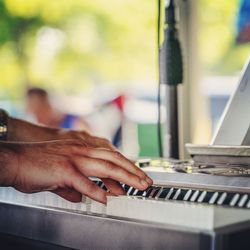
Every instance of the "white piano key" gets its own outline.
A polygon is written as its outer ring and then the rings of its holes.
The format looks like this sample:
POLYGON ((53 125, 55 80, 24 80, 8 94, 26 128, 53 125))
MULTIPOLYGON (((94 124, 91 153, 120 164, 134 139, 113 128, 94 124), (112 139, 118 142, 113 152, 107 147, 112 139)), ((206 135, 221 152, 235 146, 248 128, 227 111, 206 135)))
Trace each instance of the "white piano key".
POLYGON ((248 198, 248 195, 246 194, 244 194, 240 200, 238 204, 239 207, 243 207, 248 198))
POLYGON ((135 196, 138 192, 140 190, 136 189, 135 190, 132 195, 134 195, 135 196))
POLYGON ((133 187, 130 187, 127 192, 127 195, 130 195, 131 190, 132 192, 133 187))
POLYGON ((247 203, 246 207, 249 208, 250 208, 250 198, 249 201, 247 203))
POLYGON ((185 195, 183 199, 185 201, 187 201, 192 193, 192 191, 190 188, 185 195))
POLYGON ((198 196, 199 194, 199 190, 196 190, 193 194, 190 200, 192 202, 194 202, 198 196))
POLYGON ((155 187, 151 192, 149 196, 149 198, 153 198, 154 195, 159 193, 160 189, 159 187, 155 187))
MULTIPOLYGON (((93 200, 87 197, 86 200, 86 211, 89 213, 102 214, 102 215, 106 214, 106 205, 103 204, 93 200)), ((126 195, 125 197, 127 197, 126 195)))
POLYGON ((231 206, 235 206, 240 196, 237 192, 233 197, 229 204, 231 206))
POLYGON ((164 189, 162 186, 159 191, 155 197, 155 199, 158 199, 160 195, 164 189))
POLYGON ((223 193, 222 193, 217 202, 218 205, 222 205, 227 196, 227 193, 225 192, 223 193))
POLYGON ((235 208, 223 206, 215 206, 206 204, 194 203, 190 203, 181 201, 165 200, 158 200, 144 199, 137 197, 129 197, 125 196, 113 197, 109 196, 107 204, 107 215, 116 216, 128 219, 133 219, 172 225, 182 226, 199 229, 210 230, 237 223, 250 220, 250 210, 242 208, 235 208))
POLYGON ((209 201, 209 204, 214 204, 219 194, 218 192, 215 192, 212 196, 209 201))
POLYGON ((180 194, 181 193, 181 189, 178 189, 175 194, 173 198, 173 200, 176 200, 180 194))
POLYGON ((207 191, 203 191, 199 197, 197 201, 198 202, 202 202, 204 199, 207 193, 207 191))

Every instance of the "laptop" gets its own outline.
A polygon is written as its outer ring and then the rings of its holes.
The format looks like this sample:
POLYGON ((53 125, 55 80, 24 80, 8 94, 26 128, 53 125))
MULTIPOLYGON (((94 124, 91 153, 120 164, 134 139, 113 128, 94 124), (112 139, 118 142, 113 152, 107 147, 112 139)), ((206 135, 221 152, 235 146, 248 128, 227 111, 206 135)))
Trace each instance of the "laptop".
POLYGON ((249 58, 242 71, 239 82, 234 92, 228 102, 212 140, 209 145, 204 145, 186 144, 186 148, 188 152, 197 163, 214 163, 245 164, 250 164, 250 58, 249 58))

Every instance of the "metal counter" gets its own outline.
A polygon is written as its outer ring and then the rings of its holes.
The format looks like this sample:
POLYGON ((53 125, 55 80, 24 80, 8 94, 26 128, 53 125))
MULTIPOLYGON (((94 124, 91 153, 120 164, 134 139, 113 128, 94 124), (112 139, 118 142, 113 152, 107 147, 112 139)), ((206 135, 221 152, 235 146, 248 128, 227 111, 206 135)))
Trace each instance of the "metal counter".
POLYGON ((231 227, 223 228, 213 231, 202 232, 198 230, 165 225, 148 223, 140 221, 136 221, 90 215, 77 211, 68 211, 64 209, 57 209, 19 205, 4 203, 0 203, 0 234, 1 244, 4 245, 4 239, 9 239, 7 244, 18 242, 21 250, 22 242, 25 242, 25 249, 110 249, 194 249, 242 249, 247 249, 248 239, 250 231, 250 222, 242 223, 231 227))

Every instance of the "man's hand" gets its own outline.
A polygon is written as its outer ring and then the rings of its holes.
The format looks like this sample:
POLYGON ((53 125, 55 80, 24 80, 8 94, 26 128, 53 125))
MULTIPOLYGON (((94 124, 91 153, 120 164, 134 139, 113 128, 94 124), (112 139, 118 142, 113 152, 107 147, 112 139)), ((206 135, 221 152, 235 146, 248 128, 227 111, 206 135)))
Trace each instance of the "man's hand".
POLYGON ((119 183, 120 182, 130 185, 138 189, 143 190, 152 184, 152 180, 142 171, 131 162, 118 152, 110 149, 89 147, 81 140, 66 140, 62 141, 56 141, 36 143, 0 143, 5 152, 3 157, 4 161, 0 170, 0 185, 5 185, 12 186, 18 190, 26 193, 30 193, 44 191, 51 191, 72 202, 79 202, 83 194, 99 202, 106 203, 106 199, 107 195, 114 195, 125 194, 119 183), (104 191, 91 181, 87 177, 97 177, 103 180, 110 192, 104 191))
POLYGON ((82 131, 66 130, 60 129, 57 133, 57 138, 60 139, 76 139, 80 140, 86 144, 87 146, 95 148, 104 148, 117 151, 117 148, 114 146, 112 144, 109 140, 100 137, 94 136, 88 133, 89 132, 82 131))
POLYGON ((76 139, 80 140, 90 147, 101 148, 105 148, 113 150, 117 149, 106 139, 90 135, 90 134, 84 131, 75 131, 71 130, 61 129, 50 128, 33 124, 22 120, 10 117, 8 121, 9 132, 8 133, 8 140, 11 141, 35 142, 66 139, 76 139))

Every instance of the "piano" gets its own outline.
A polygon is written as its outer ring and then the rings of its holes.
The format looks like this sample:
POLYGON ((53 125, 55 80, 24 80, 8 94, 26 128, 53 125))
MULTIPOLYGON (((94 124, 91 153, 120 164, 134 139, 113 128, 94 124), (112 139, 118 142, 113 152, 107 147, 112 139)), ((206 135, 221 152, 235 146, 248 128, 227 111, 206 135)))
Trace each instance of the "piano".
MULTIPOLYGON (((88 248, 101 249, 203 249, 248 249, 248 236, 250 232, 250 166, 231 166, 197 165, 192 161, 181 161, 161 159, 144 159, 137 162, 154 180, 154 185, 146 190, 141 191, 129 186, 122 184, 127 195, 115 197, 109 196, 107 207, 84 196, 81 203, 71 203, 49 192, 30 194, 23 194, 11 188, 0 188, 0 239, 11 244, 24 244, 25 249, 36 249, 37 245, 42 249, 84 249, 88 248)), ((93 180, 100 188, 107 189, 102 181, 93 178, 93 180)))

